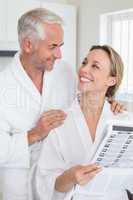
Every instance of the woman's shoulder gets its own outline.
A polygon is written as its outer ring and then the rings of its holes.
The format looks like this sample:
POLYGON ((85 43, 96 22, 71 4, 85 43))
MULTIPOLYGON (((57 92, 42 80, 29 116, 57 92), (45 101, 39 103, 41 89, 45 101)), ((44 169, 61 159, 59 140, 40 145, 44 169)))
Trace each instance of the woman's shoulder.
POLYGON ((65 119, 63 124, 55 129, 55 131, 59 133, 60 134, 59 132, 64 132, 64 134, 67 134, 65 133, 73 130, 74 131, 76 127, 77 122, 77 118, 80 119, 78 118, 82 118, 82 113, 78 102, 76 101, 78 100, 74 100, 72 104, 69 108, 65 109, 64 112, 65 112, 67 116, 66 119, 65 119))

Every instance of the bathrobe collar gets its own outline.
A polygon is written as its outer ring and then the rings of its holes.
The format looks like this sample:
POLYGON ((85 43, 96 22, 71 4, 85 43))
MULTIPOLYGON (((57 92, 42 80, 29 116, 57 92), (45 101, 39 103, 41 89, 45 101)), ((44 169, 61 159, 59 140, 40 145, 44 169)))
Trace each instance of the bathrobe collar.
POLYGON ((101 115, 98 123, 96 132, 95 141, 93 142, 86 122, 82 111, 80 107, 79 103, 76 98, 76 101, 75 99, 74 103, 72 107, 74 108, 75 106, 76 108, 73 113, 75 122, 79 131, 80 136, 83 144, 86 150, 86 152, 90 151, 88 156, 90 157, 88 158, 87 156, 87 161, 88 163, 88 159, 90 159, 96 150, 99 144, 103 138, 104 131, 106 127, 105 128, 105 123, 107 126, 107 122, 111 120, 109 119, 112 119, 114 115, 111 110, 110 108, 110 104, 105 100, 105 101, 101 115))
POLYGON ((27 74, 22 65, 19 58, 20 54, 19 51, 15 56, 12 65, 11 70, 14 75, 15 79, 20 82, 20 83, 25 89, 26 90, 31 94, 31 98, 34 98, 34 101, 35 99, 37 103, 41 105, 41 110, 44 111, 44 102, 41 101, 44 101, 44 95, 46 99, 49 95, 48 90, 52 89, 51 88, 51 81, 52 77, 53 77, 51 72, 45 72, 44 76, 43 77, 43 85, 42 94, 39 93, 39 92, 30 78, 27 74))

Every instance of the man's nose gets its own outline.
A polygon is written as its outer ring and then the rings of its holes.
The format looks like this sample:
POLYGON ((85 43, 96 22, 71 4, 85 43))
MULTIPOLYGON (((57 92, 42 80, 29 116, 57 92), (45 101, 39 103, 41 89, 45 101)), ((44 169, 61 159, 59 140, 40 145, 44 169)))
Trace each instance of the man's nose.
POLYGON ((62 53, 60 47, 57 47, 54 52, 54 54, 55 58, 60 59, 62 58, 62 53))

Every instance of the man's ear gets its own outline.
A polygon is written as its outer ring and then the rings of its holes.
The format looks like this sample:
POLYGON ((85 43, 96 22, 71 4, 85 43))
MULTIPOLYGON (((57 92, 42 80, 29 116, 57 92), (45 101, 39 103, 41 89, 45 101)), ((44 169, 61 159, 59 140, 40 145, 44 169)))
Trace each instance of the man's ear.
POLYGON ((21 43, 21 47, 25 53, 31 53, 33 49, 33 45, 30 39, 28 38, 24 38, 21 43))
POLYGON ((116 77, 111 76, 110 78, 109 76, 108 82, 108 86, 114 86, 117 82, 117 81, 116 77))

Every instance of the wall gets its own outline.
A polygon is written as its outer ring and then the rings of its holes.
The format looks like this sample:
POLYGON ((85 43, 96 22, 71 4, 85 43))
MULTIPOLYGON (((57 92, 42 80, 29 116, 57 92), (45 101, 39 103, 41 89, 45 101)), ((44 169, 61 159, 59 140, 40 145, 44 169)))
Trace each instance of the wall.
MULTIPOLYGON (((78 8, 78 17, 77 40, 77 59, 78 65, 80 64, 83 58, 86 54, 91 45, 96 44, 98 43, 99 39, 99 15, 102 13, 115 11, 123 9, 133 8, 133 0, 122 0, 124 1, 118 0, 113 0, 109 1, 105 0, 101 0, 99 4, 97 0, 92 0, 94 1, 88 0, 47 0, 48 1, 47 2, 69 3, 76 5, 78 8)), ((10 62, 10 59, 5 58, 1 59, 0 57, 0 70, 2 66, 10 62)), ((40 0, 45 2, 46 0, 42 0, 40 0)))
POLYGON ((97 44, 99 40, 99 15, 102 13, 110 12, 119 10, 124 9, 133 8, 133 0, 110 0, 99 0, 101 1, 96 0, 90 1, 92 0, 68 0, 67 2, 75 5, 78 6, 79 15, 78 18, 78 64, 81 63, 81 62, 83 58, 86 54, 91 45, 97 44))
POLYGON ((41 1, 49 3, 51 2, 52 3, 67 3, 67 0, 41 0, 41 1))

